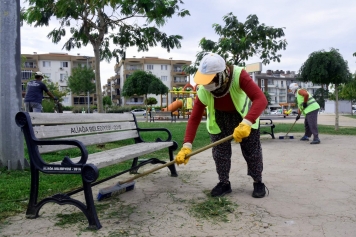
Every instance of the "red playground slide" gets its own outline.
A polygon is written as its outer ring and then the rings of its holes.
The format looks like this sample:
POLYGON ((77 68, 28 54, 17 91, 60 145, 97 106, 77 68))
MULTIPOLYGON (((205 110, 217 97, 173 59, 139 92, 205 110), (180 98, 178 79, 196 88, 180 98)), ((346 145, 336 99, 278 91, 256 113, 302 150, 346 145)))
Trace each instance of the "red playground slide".
POLYGON ((163 108, 163 111, 171 111, 173 112, 179 109, 180 108, 182 108, 183 104, 182 100, 177 100, 175 101, 169 105, 168 106, 167 108, 163 108))

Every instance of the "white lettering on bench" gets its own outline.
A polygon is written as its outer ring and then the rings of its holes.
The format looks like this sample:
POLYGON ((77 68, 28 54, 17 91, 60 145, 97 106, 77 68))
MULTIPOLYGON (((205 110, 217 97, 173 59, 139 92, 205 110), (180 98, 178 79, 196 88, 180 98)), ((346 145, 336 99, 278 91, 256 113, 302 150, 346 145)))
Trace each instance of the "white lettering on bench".
POLYGON ((112 131, 119 130, 121 129, 121 125, 113 125, 115 126, 107 125, 104 126, 89 126, 91 127, 84 126, 70 127, 71 133, 77 133, 75 134, 81 133, 96 132, 96 131, 100 132, 107 131, 112 131))
POLYGON ((81 168, 79 167, 57 167, 49 166, 45 166, 44 165, 43 170, 50 170, 54 171, 52 170, 61 171, 81 171, 81 168))

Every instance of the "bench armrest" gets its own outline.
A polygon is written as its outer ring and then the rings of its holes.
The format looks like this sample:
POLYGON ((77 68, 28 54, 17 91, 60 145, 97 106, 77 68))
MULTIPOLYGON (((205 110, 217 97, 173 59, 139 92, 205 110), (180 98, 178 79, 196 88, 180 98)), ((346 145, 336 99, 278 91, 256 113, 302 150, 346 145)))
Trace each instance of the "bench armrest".
MULTIPOLYGON (((142 132, 146 132, 159 131, 163 131, 167 133, 168 134, 168 138, 165 140, 160 139, 162 138, 158 138, 157 137, 156 142, 166 141, 164 142, 168 141, 172 141, 172 135, 170 131, 168 129, 164 128, 137 128, 137 130, 139 133, 142 132)), ((144 141, 140 135, 140 138, 142 142, 144 141)))
POLYGON ((86 148, 83 144, 83 143, 77 140, 40 140, 34 139, 33 141, 35 145, 70 145, 75 146, 79 148, 81 152, 81 157, 78 163, 73 163, 70 159, 69 157, 65 157, 62 162, 63 166, 64 164, 69 165, 82 165, 86 164, 88 157, 88 152, 86 148))

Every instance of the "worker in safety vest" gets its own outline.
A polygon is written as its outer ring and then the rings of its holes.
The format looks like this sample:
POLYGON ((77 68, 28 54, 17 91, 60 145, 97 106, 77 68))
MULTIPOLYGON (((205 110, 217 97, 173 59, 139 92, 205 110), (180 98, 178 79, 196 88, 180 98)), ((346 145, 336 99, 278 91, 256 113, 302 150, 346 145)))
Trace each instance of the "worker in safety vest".
POLYGON ((298 108, 298 114, 296 118, 296 120, 300 120, 300 116, 302 113, 305 117, 304 124, 305 128, 305 132, 304 136, 299 140, 304 141, 309 141, 309 139, 313 134, 313 139, 311 143, 309 144, 319 144, 320 142, 318 131, 317 121, 318 113, 320 107, 316 100, 311 96, 307 90, 303 89, 299 89, 299 87, 297 83, 291 83, 289 87, 290 90, 295 94, 297 98, 298 108))
MULTIPOLYGON (((267 106, 267 100, 263 92, 242 67, 231 65, 227 65, 224 59, 216 53, 208 53, 202 59, 197 72, 194 77, 195 83, 199 85, 192 112, 188 121, 183 146, 175 158, 177 164, 187 164, 190 159, 185 156, 192 152, 192 144, 196 135, 197 129, 201 121, 205 109, 207 109, 207 116, 206 127, 210 135, 211 142, 215 142, 233 134, 233 139, 239 143, 248 168, 247 173, 254 179, 252 196, 256 198, 262 198, 266 195, 265 185, 262 181, 262 173, 263 167, 262 150, 260 140, 259 117, 267 106)), ((231 140, 220 144, 212 148, 212 154, 214 159, 219 180, 219 183, 212 189, 211 196, 215 197, 222 196, 232 191, 229 176, 232 152, 231 140)))

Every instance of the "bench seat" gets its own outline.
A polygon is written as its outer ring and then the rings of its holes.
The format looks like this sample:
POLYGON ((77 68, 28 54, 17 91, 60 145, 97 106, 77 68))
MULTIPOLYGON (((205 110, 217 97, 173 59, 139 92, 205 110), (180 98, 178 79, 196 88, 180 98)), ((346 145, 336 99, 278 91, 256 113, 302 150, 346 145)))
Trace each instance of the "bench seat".
MULTIPOLYGON (((92 154, 89 155, 87 162, 94 165, 98 168, 102 168, 111 165, 119 163, 147 154, 151 153, 155 151, 170 147, 173 145, 173 142, 161 142, 157 143, 155 142, 149 143, 141 143, 129 145, 92 154)), ((73 163, 78 163, 81 157, 74 158, 70 158, 73 163)), ((61 162, 53 162, 49 164, 61 164, 61 162)))

